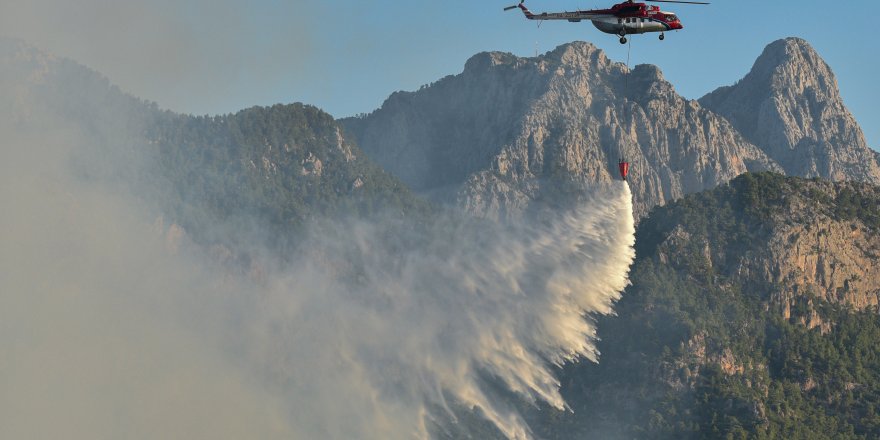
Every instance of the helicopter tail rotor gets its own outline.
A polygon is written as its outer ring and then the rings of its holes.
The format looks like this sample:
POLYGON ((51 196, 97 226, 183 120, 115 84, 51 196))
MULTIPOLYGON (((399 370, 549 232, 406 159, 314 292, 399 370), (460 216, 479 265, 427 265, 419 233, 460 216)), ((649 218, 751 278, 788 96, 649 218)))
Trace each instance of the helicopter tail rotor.
POLYGON ((523 4, 525 0, 522 0, 518 3, 520 4, 509 6, 504 8, 504 11, 507 11, 518 8, 523 4))

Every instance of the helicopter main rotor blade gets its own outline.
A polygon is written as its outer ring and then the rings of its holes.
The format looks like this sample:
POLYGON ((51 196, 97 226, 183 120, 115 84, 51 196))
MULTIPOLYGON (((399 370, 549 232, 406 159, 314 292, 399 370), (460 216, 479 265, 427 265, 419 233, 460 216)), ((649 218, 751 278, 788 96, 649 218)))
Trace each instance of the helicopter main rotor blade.
POLYGON ((708 5, 711 3, 705 2, 690 1, 676 0, 647 0, 645 1, 653 2, 674 3, 689 4, 708 5))

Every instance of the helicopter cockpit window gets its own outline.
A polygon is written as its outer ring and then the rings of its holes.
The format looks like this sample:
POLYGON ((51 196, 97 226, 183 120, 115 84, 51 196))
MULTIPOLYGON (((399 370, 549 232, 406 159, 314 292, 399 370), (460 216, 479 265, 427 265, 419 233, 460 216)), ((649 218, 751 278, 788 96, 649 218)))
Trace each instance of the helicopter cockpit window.
POLYGON ((678 18, 674 15, 667 15, 667 19, 670 21, 678 21, 678 18))

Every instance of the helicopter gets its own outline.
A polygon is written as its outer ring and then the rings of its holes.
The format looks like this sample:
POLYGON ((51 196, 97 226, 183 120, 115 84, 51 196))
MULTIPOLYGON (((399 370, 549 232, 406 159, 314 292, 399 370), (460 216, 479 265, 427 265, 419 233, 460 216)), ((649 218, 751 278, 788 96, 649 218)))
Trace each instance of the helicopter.
MULTIPOLYGON (((661 11, 659 6, 650 5, 629 0, 615 5, 608 9, 580 10, 572 12, 552 12, 532 13, 524 4, 524 0, 520 0, 519 4, 506 7, 505 11, 517 8, 521 9, 528 20, 566 20, 570 22, 580 22, 584 20, 590 20, 594 26, 602 32, 619 35, 621 44, 627 44, 627 35, 654 32, 660 32, 659 39, 665 40, 665 31, 678 30, 683 28, 680 19, 673 13, 661 11)), ((652 2, 689 4, 706 5, 711 4, 706 2, 675 0, 645 0, 652 2)))

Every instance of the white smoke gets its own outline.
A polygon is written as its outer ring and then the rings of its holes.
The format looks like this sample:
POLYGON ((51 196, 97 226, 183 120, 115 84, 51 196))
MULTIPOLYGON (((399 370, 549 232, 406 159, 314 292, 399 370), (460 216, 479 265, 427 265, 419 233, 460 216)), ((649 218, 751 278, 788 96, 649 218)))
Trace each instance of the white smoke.
POLYGON ((61 160, 14 143, 5 146, 2 193, 2 285, 0 291, 0 378, 0 438, 425 438, 434 423, 441 427, 451 415, 436 411, 455 403, 477 408, 509 438, 529 438, 529 428, 486 378, 530 400, 542 400, 560 409, 566 407, 550 368, 581 357, 596 359, 591 313, 606 314, 626 284, 634 237, 629 190, 623 183, 596 192, 580 208, 540 221, 504 226, 477 221, 438 221, 425 232, 419 228, 347 221, 323 228, 308 241, 310 252, 288 267, 269 268, 260 282, 237 280, 198 260, 170 253, 131 200, 114 192, 73 179, 61 160))
POLYGON ((15 154, 22 145, 6 144, 2 187, 2 287, 0 295, 1 350, 0 438, 425 438, 434 423, 441 427, 451 415, 436 411, 450 405, 446 399, 478 409, 509 438, 530 438, 528 427, 486 378, 530 400, 543 400, 561 410, 565 405, 550 367, 582 357, 596 360, 591 313, 606 314, 626 284, 634 237, 629 190, 623 183, 597 192, 580 208, 540 223, 503 226, 475 221, 438 221, 424 237, 399 237, 419 230, 355 222, 324 228, 309 241, 310 252, 288 267, 269 269, 261 283, 230 279, 228 274, 212 273, 211 265, 168 252, 132 202, 105 189, 75 181, 47 155, 15 154))
POLYGON ((627 283, 627 272, 634 256, 634 227, 629 188, 624 182, 609 187, 594 191, 579 208, 563 213, 549 213, 542 222, 532 221, 505 226, 474 221, 439 220, 423 237, 406 237, 406 227, 359 223, 338 225, 336 233, 314 237, 309 246, 323 258, 302 260, 283 277, 275 277, 267 290, 266 312, 253 340, 274 343, 258 348, 252 359, 272 359, 292 400, 295 425, 315 427, 306 433, 312 438, 427 438, 431 419, 440 425, 452 414, 432 414, 437 408, 449 408, 448 397, 468 407, 475 407, 510 439, 530 438, 529 428, 491 384, 497 383, 531 401, 542 400, 561 410, 566 406, 550 367, 583 358, 596 360, 595 328, 589 314, 608 314, 627 283), (352 266, 343 271, 355 273, 356 280, 340 280, 338 266, 352 266))
POLYGON ((213 293, 212 277, 197 262, 169 254, 161 237, 152 232, 145 212, 129 197, 110 188, 80 179, 70 166, 72 158, 87 147, 72 132, 46 122, 37 133, 22 135, 4 123, 0 167, 0 414, 0 439, 184 439, 290 438, 291 430, 280 398, 260 388, 258 378, 229 360, 221 345, 195 330, 180 315, 209 324, 201 307, 188 303, 213 293))
MULTIPOLYGON (((333 220, 314 227, 302 246, 303 254, 283 265, 264 251, 255 275, 240 275, 216 263, 195 245, 170 250, 154 213, 118 185, 107 185, 99 173, 82 172, 91 166, 109 170, 133 168, 131 154, 99 152, 99 145, 114 144, 115 129, 96 143, 90 133, 32 109, 13 107, 17 115, 0 119, 0 357, 0 438, 56 439, 175 438, 200 439, 400 439, 429 437, 432 430, 448 428, 458 407, 475 408, 510 439, 530 438, 530 431, 507 394, 566 408, 551 367, 582 358, 596 360, 592 314, 608 314, 626 283, 633 256, 634 230, 630 191, 624 182, 588 191, 576 209, 543 211, 541 218, 502 224, 445 215, 427 224, 333 220)), ((104 121, 114 127, 124 127, 124 121, 104 121)))

